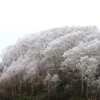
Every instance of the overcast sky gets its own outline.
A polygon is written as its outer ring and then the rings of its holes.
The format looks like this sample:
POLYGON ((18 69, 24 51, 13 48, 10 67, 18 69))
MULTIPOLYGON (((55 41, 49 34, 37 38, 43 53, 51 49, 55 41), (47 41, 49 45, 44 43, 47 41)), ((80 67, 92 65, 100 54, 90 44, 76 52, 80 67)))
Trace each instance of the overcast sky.
POLYGON ((99 27, 100 27, 100 0, 0 0, 0 50, 11 44, 15 43, 17 39, 24 36, 25 34, 32 33, 43 30, 56 27, 76 25, 86 26, 89 25, 95 25, 99 27))

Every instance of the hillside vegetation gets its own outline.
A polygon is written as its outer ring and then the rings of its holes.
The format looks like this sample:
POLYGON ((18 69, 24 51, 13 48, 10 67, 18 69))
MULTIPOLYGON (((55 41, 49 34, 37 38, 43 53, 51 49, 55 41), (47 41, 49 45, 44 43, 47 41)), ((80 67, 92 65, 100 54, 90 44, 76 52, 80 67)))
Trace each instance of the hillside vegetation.
POLYGON ((100 30, 95 26, 89 26, 85 27, 75 26, 70 27, 66 26, 66 27, 50 29, 45 31, 27 35, 16 42, 16 44, 10 46, 3 50, 2 51, 1 58, 2 60, 0 64, 0 100, 100 100, 100 30))

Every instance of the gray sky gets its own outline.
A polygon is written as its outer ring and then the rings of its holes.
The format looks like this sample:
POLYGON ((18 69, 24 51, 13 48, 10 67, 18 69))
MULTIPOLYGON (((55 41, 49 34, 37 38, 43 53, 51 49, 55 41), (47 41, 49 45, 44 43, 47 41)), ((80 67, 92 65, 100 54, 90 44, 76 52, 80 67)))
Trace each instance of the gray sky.
POLYGON ((24 36, 25 34, 32 33, 43 30, 55 27, 64 26, 79 25, 83 26, 88 25, 95 25, 99 27, 100 27, 100 16, 99 12, 100 8, 100 0, 0 0, 0 51, 7 46, 12 44, 16 42, 17 39, 24 36))

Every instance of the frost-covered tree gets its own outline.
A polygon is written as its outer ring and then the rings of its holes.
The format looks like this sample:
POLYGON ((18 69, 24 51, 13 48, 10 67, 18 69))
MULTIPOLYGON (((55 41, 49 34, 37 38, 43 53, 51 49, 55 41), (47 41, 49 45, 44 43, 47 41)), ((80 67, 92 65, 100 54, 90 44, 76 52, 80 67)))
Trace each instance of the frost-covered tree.
POLYGON ((83 88, 84 78, 88 79, 87 80, 87 89, 88 87, 89 82, 88 84, 89 80, 92 80, 90 79, 95 77, 95 75, 98 63, 98 61, 94 58, 92 57, 90 58, 87 56, 84 57, 81 57, 77 65, 77 67, 81 74, 81 81, 82 79, 81 88, 81 96, 83 93, 83 88))

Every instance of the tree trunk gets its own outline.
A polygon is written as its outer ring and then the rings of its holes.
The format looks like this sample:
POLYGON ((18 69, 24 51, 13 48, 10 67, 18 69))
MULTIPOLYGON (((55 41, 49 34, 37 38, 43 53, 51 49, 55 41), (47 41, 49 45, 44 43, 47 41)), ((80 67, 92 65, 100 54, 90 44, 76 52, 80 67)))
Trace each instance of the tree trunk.
POLYGON ((21 84, 22 86, 21 81, 20 79, 19 89, 19 93, 21 93, 21 84))
POLYGON ((83 84, 83 74, 82 72, 82 76, 81 87, 81 98, 83 94, 83 87, 84 89, 83 84))
POLYGON ((86 96, 87 100, 88 100, 88 83, 89 81, 87 79, 87 83, 86 92, 86 96))
POLYGON ((33 83, 32 81, 31 84, 31 88, 32 96, 34 91, 33 83))
POLYGON ((57 88, 55 88, 55 92, 56 100, 57 100, 57 88))
POLYGON ((50 100, 50 82, 48 82, 48 97, 49 99, 47 100, 50 100))

